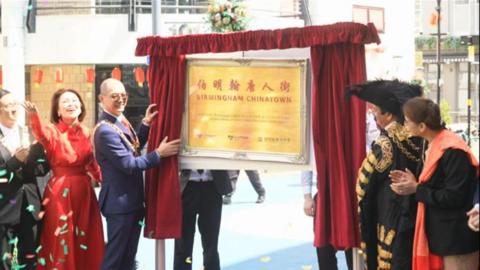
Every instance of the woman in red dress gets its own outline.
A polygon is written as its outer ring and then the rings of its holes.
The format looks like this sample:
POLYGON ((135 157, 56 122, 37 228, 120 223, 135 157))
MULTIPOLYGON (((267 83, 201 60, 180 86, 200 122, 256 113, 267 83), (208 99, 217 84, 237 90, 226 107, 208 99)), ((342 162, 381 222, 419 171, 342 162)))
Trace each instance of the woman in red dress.
POLYGON ((94 158, 89 130, 80 123, 85 118, 85 107, 80 95, 73 89, 60 89, 54 93, 51 108, 51 124, 44 124, 41 120, 35 105, 29 102, 24 103, 29 116, 32 131, 35 137, 46 149, 48 161, 52 170, 53 174, 45 189, 43 204, 44 208, 43 226, 40 238, 40 244, 38 254, 37 269, 94 270, 100 269, 104 248, 103 230, 97 201, 91 181, 100 181, 101 175, 99 167, 94 158))

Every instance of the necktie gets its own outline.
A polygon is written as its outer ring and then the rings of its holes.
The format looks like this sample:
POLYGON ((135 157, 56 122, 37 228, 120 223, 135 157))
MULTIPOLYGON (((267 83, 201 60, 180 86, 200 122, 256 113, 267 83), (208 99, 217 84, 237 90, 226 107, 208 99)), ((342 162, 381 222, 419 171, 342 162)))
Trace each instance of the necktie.
POLYGON ((127 119, 124 116, 121 120, 122 125, 125 127, 128 132, 129 135, 131 135, 131 125, 127 119))

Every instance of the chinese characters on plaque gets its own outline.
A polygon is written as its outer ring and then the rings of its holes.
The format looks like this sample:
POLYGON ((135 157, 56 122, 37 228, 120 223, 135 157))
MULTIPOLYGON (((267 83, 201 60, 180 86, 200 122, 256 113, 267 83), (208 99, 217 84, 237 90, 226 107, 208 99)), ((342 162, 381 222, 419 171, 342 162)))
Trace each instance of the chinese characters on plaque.
POLYGON ((276 161, 298 163, 305 163, 308 158, 307 152, 308 148, 306 130, 307 120, 305 75, 306 60, 287 60, 281 61, 251 60, 247 61, 223 60, 189 60, 187 67, 187 110, 184 131, 184 137, 187 143, 183 155, 207 156, 233 158, 240 156, 247 159, 276 161))

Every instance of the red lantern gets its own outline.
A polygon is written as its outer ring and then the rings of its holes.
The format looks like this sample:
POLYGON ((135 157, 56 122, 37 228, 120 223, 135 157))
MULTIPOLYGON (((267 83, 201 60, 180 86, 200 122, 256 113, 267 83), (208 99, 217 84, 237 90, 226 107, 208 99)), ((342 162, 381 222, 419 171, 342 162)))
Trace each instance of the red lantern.
POLYGON ((39 87, 40 83, 41 84, 43 80, 43 71, 39 69, 35 69, 37 70, 34 72, 33 80, 35 87, 39 87))
POLYGON ((117 67, 116 67, 112 70, 111 75, 111 77, 117 80, 121 81, 122 74, 121 70, 117 67))
POLYGON ((86 80, 88 87, 91 87, 93 84, 95 80, 95 70, 92 68, 87 68, 85 71, 86 80))
POLYGON ((0 88, 2 88, 3 84, 3 72, 1 68, 0 70, 0 88))
POLYGON ((139 87, 143 87, 143 85, 145 81, 145 73, 143 69, 144 68, 139 67, 135 67, 137 68, 134 68, 135 79, 139 87))
POLYGON ((437 11, 435 11, 431 13, 430 16, 429 22, 430 26, 434 27, 438 25, 438 24, 442 18, 437 11))
POLYGON ((55 72, 55 82, 58 84, 62 84, 64 81, 64 74, 62 68, 57 68, 55 72))

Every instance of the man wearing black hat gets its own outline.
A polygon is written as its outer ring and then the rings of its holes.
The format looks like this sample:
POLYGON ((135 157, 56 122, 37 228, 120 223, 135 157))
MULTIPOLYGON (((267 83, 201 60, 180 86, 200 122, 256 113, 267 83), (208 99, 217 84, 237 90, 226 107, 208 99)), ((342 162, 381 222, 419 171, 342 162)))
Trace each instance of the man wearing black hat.
POLYGON ((378 80, 359 85, 350 86, 348 93, 372 104, 377 125, 381 128, 380 136, 373 142, 372 146, 359 171, 356 190, 359 204, 360 228, 362 241, 361 247, 368 269, 393 269, 402 270, 411 269, 412 248, 416 214, 416 204, 413 196, 398 196, 390 189, 389 171, 398 169, 403 170, 407 168, 417 176, 421 170, 422 147, 420 138, 410 138, 403 125, 404 119, 401 106, 409 99, 423 94, 420 86, 400 82, 396 80, 390 81, 378 80))
POLYGON ((29 270, 35 268, 37 248, 41 216, 41 202, 36 177, 45 175, 49 170, 43 147, 39 143, 29 144, 29 135, 26 129, 17 124, 19 104, 12 93, 0 88, 0 257, 0 270, 19 269, 29 270))

